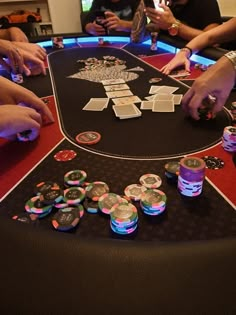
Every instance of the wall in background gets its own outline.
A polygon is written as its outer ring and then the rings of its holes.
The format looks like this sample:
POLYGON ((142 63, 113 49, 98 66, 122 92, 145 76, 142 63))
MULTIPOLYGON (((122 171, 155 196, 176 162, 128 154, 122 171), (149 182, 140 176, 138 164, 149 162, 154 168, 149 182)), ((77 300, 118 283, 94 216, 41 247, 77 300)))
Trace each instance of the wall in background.
POLYGON ((223 16, 236 16, 236 0, 218 0, 219 5, 220 7, 222 17, 223 16))

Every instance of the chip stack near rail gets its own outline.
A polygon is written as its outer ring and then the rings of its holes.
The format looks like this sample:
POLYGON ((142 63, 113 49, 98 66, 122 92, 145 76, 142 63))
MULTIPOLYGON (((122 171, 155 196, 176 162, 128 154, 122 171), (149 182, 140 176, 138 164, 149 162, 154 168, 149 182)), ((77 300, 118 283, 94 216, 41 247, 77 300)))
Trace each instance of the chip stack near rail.
POLYGON ((225 150, 229 152, 236 152, 236 127, 230 126, 228 126, 224 128, 224 130, 222 140, 222 145, 224 149, 225 150))
POLYGON ((202 191, 204 179, 205 177, 205 171, 206 165, 203 159, 201 159, 197 157, 186 157, 180 160, 180 166, 178 180, 178 189, 181 194, 188 197, 195 197, 200 195, 202 191))

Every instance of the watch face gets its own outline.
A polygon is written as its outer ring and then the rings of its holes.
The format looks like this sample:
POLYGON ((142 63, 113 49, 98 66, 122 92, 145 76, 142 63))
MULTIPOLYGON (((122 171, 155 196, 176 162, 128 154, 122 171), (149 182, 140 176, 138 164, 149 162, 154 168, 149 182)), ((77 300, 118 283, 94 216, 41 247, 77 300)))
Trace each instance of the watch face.
POLYGON ((168 30, 169 34, 172 36, 176 36, 178 33, 178 27, 176 26, 171 26, 168 30))

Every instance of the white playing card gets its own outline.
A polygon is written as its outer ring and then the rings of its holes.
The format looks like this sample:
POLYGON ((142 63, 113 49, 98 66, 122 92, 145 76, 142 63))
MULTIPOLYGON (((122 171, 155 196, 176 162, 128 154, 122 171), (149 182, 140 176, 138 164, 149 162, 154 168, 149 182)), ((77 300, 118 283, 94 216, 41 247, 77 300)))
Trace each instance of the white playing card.
POLYGON ((154 94, 159 93, 158 90, 163 86, 159 86, 153 85, 150 87, 149 94, 154 94))
POLYGON ((110 79, 108 80, 103 80, 100 82, 104 85, 121 84, 125 83, 125 80, 121 79, 110 79))
POLYGON ((154 104, 152 110, 154 112, 174 112, 175 110, 174 104, 173 100, 169 101, 165 101, 161 100, 162 101, 154 101, 154 104))
POLYGON ((106 109, 109 101, 109 98, 91 98, 89 102, 82 108, 82 110, 93 111, 102 111, 105 107, 106 109))
POLYGON ((129 86, 126 84, 113 84, 115 85, 110 85, 104 86, 105 91, 110 92, 116 91, 129 89, 129 86))
POLYGON ((173 94, 155 94, 154 99, 155 100, 164 100, 168 101, 169 100, 173 100, 174 97, 173 94))
POLYGON ((183 94, 173 94, 173 100, 175 105, 180 105, 182 100, 183 94))
POLYGON ((136 104, 129 104, 125 105, 113 105, 113 109, 117 118, 118 116, 121 119, 125 119, 138 117, 142 115, 141 111, 134 105, 136 104))
POLYGON ((130 96, 118 98, 112 99, 113 103, 116 105, 125 105, 133 103, 141 103, 141 99, 137 96, 133 95, 134 96, 130 96))
POLYGON ((150 101, 154 100, 154 99, 157 94, 153 94, 153 95, 145 97, 146 100, 150 101))
POLYGON ((122 90, 120 91, 106 92, 107 97, 110 98, 115 98, 129 96, 133 95, 133 93, 129 90, 122 90))
POLYGON ((179 89, 178 87, 167 86, 163 86, 159 88, 158 93, 159 95, 159 93, 162 94, 171 94, 175 92, 175 91, 179 89))
POLYGON ((143 101, 141 104, 140 108, 144 110, 152 110, 154 103, 153 101, 143 101))

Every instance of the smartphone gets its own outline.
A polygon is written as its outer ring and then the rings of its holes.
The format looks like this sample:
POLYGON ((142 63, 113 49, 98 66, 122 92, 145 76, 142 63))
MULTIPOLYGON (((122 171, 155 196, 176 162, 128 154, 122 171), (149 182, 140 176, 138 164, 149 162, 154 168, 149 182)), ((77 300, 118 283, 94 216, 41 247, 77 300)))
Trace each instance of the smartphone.
MULTIPOLYGON (((159 0, 144 0, 145 7, 149 7, 154 8, 159 11, 163 11, 161 12, 165 11, 161 8, 159 6, 160 3, 163 3, 163 1, 159 0)), ((168 6, 168 3, 165 0, 164 3, 166 3, 168 6)))
POLYGON ((144 0, 145 7, 148 7, 155 8, 154 1, 152 0, 144 0))

